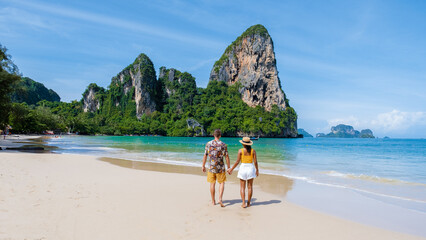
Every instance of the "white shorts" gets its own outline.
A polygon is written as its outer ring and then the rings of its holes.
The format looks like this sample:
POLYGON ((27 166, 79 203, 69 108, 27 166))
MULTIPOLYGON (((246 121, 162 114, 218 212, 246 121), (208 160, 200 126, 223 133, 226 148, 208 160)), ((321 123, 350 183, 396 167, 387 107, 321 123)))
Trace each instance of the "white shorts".
POLYGON ((256 177, 256 171, 255 167, 253 163, 241 163, 240 167, 239 168, 238 175, 237 177, 243 180, 247 180, 252 179, 256 177))

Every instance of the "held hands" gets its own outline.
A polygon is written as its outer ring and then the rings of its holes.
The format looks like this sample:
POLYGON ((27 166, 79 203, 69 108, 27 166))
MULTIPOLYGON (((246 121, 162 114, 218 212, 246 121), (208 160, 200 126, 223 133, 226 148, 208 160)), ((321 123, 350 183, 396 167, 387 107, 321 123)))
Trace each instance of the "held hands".
POLYGON ((231 175, 233 171, 233 169, 228 169, 227 172, 230 176, 231 175))

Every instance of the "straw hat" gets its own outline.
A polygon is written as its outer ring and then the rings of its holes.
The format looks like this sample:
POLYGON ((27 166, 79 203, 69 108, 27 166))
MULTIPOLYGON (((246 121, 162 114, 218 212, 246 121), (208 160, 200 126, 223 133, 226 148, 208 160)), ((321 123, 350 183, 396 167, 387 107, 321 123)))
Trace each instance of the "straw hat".
POLYGON ((250 139, 249 137, 243 137, 243 139, 238 141, 244 145, 252 145, 253 143, 250 139))

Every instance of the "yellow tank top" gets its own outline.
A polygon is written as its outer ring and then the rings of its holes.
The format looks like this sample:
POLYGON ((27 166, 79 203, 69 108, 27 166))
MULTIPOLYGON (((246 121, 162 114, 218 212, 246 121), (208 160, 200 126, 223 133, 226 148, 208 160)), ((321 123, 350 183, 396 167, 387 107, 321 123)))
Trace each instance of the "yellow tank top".
POLYGON ((241 159, 241 163, 252 163, 253 161, 253 149, 251 149, 251 152, 249 156, 244 155, 244 148, 241 149, 242 154, 241 159))

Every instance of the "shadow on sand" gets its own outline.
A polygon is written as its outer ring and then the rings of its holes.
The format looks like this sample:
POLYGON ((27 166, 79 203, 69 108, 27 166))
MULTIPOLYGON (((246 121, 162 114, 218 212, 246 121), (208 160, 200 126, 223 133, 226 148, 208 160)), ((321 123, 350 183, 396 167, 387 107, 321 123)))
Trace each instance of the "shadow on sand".
MULTIPOLYGON (((281 200, 271 200, 258 202, 256 198, 252 198, 252 201, 251 206, 261 205, 265 205, 276 204, 281 203, 281 200)), ((241 199, 233 199, 231 200, 223 200, 223 204, 226 206, 230 206, 236 204, 240 204, 242 203, 241 199)))

